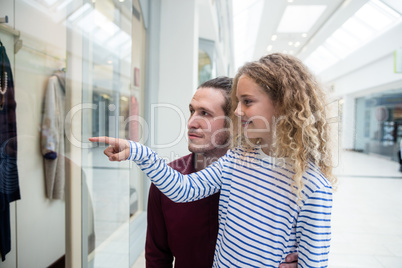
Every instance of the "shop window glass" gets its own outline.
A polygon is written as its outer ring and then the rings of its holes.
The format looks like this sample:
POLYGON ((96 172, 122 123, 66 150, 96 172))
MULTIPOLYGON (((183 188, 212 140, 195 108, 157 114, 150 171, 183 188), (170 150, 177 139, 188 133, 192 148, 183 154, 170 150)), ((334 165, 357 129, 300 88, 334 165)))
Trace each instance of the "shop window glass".
POLYGON ((199 84, 201 84, 206 81, 210 80, 212 77, 212 63, 210 58, 206 52, 202 50, 199 50, 199 57, 198 70, 199 70, 198 74, 199 84))
MULTIPOLYGON (((10 63, 14 81, 16 123, 18 132, 18 166, 19 182, 23 190, 18 210, 12 206, 14 232, 11 236, 13 249, 18 245, 18 255, 15 250, 8 255, 6 267, 48 267, 64 258, 67 264, 72 260, 70 249, 80 248, 81 252, 74 252, 75 259, 79 259, 80 264, 74 263, 71 267, 131 267, 143 249, 146 229, 145 208, 146 191, 143 176, 136 166, 125 163, 111 163, 103 156, 104 144, 94 146, 87 141, 90 136, 110 136, 142 141, 142 129, 138 119, 144 118, 144 110, 146 35, 141 7, 138 0, 11 0, 1 2, 0 17, 8 14, 8 21, 0 24, 0 41, 5 48, 10 63), (82 230, 81 238, 70 238, 77 230, 82 230), (77 217, 81 222, 73 221, 77 217)), ((0 78, 1 89, 0 108, 10 109, 8 103, 3 103, 4 74, 0 78)))
POLYGON ((199 41, 198 65, 198 83, 199 85, 206 81, 211 79, 215 77, 216 76, 215 55, 215 45, 213 41, 208 40, 200 38, 199 41))
POLYGON ((356 129, 355 144, 355 150, 361 152, 368 154, 378 155, 394 161, 399 161, 398 158, 399 143, 402 138, 402 105, 402 90, 394 90, 390 91, 386 91, 380 94, 376 94, 363 97, 356 99, 355 104, 356 109, 355 120, 356 129))

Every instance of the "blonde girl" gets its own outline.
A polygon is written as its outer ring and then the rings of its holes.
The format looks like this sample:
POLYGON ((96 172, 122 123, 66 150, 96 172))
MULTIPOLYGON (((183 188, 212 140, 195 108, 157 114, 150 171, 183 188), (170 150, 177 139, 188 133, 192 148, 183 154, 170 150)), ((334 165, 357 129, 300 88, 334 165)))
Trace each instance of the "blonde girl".
POLYGON ((135 161, 161 191, 175 202, 187 202, 197 200, 220 191, 219 216, 219 232, 216 245, 213 267, 279 267, 289 253, 299 251, 298 267, 327 267, 331 229, 332 185, 335 181, 331 168, 330 151, 328 147, 329 130, 326 121, 323 96, 321 89, 306 67, 296 57, 280 54, 271 54, 241 67, 234 80, 232 98, 234 146, 227 154, 202 171, 185 176, 173 170, 149 148, 136 142, 104 137, 90 139, 91 141, 104 142, 112 145, 104 151, 111 161, 118 161, 128 159, 135 161))

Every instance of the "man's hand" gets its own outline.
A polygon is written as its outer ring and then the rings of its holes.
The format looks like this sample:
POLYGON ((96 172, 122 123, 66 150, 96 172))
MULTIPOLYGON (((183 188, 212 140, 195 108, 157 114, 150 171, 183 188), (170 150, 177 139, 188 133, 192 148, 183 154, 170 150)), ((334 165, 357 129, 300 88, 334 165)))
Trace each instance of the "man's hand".
POLYGON ((287 262, 280 264, 279 268, 297 268, 298 260, 298 253, 296 252, 288 255, 285 260, 287 262))
POLYGON ((121 139, 108 137, 92 137, 88 139, 92 142, 97 142, 109 144, 111 146, 107 147, 104 151, 104 153, 109 159, 109 161, 119 161, 126 160, 129 158, 130 154, 130 144, 128 140, 121 139))

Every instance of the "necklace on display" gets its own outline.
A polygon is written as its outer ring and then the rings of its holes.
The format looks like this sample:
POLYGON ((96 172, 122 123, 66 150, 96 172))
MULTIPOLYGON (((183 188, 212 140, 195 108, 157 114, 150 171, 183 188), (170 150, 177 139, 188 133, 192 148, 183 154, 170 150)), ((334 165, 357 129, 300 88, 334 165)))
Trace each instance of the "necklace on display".
MULTIPOLYGON (((0 110, 3 110, 5 101, 5 95, 7 91, 8 85, 8 75, 5 68, 5 52, 3 48, 2 50, 2 66, 0 76, 0 91, 1 95, 0 100, 0 110)), ((0 42, 0 47, 3 47, 3 45, 1 41, 0 42)))
POLYGON ((2 111, 4 107, 5 99, 5 93, 7 92, 7 88, 8 84, 7 83, 7 72, 4 71, 0 77, 0 91, 1 95, 0 100, 0 111, 2 111))
POLYGON ((3 72, 1 76, 0 85, 0 92, 3 96, 7 91, 7 72, 3 72))
MULTIPOLYGON (((6 57, 4 50, 2 50, 2 64, 0 80, 0 93, 4 96, 7 91, 7 83, 8 77, 5 66, 5 55, 6 57)), ((3 45, 0 40, 0 45, 3 46, 3 45)))

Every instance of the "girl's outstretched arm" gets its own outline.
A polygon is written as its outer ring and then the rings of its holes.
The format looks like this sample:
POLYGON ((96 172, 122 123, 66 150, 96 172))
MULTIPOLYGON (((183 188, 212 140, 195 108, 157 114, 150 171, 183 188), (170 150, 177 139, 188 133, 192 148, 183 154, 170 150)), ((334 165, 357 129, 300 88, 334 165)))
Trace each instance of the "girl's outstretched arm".
POLYGON ((163 159, 159 157, 156 153, 146 146, 139 143, 122 139, 107 137, 93 137, 89 139, 92 142, 97 142, 109 144, 110 146, 104 150, 104 154, 108 157, 110 161, 116 161, 129 160, 134 161, 151 180, 165 195, 175 202, 185 202, 194 201, 211 195, 219 191, 222 183, 221 179, 223 164, 219 160, 205 169, 201 171, 187 175, 183 175, 167 165, 163 159))

